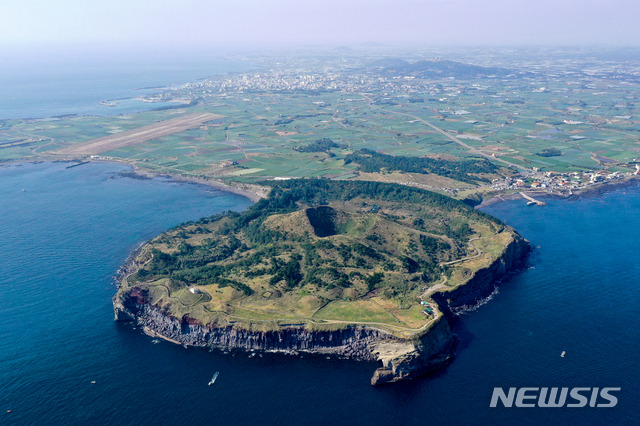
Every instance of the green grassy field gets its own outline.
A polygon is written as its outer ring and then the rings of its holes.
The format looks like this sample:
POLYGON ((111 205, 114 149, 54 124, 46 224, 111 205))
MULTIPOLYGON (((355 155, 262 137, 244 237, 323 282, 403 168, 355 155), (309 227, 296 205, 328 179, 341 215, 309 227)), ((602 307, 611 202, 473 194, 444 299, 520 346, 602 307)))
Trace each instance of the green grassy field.
POLYGON ((563 172, 614 167, 628 171, 626 164, 640 156, 640 106, 634 82, 616 85, 595 76, 586 81, 576 82, 571 76, 542 75, 520 80, 481 78, 468 81, 447 79, 427 81, 425 91, 407 91, 400 85, 372 87, 365 93, 349 93, 341 91, 319 91, 310 93, 282 91, 213 94, 191 93, 200 96, 200 103, 194 107, 108 117, 77 116, 44 120, 7 120, 0 122, 0 161, 36 158, 43 155, 52 155, 58 149, 175 117, 182 113, 210 112, 226 116, 220 122, 104 153, 106 157, 130 162, 156 171, 209 176, 243 182, 254 182, 275 177, 327 177, 345 179, 357 177, 355 165, 345 165, 341 160, 349 152, 365 148, 393 155, 462 158, 476 155, 416 119, 423 119, 488 155, 530 168, 563 172), (330 138, 342 146, 323 153, 298 152, 294 149, 321 138, 330 138), (547 158, 537 154, 549 149, 558 149, 561 155, 547 158), (599 161, 595 158, 603 158, 613 163, 599 161))
POLYGON ((147 245, 140 257, 143 266, 123 283, 119 295, 136 288, 149 289, 149 302, 161 306, 180 318, 186 315, 200 322, 237 323, 246 328, 274 329, 283 324, 303 324, 310 328, 368 324, 408 338, 425 332, 438 313, 425 313, 421 300, 430 297, 428 291, 446 283, 448 289, 461 285, 477 270, 491 265, 513 238, 513 231, 491 218, 460 202, 441 195, 397 185, 366 182, 294 181, 279 182, 272 198, 260 202, 239 215, 224 215, 168 231, 147 245))

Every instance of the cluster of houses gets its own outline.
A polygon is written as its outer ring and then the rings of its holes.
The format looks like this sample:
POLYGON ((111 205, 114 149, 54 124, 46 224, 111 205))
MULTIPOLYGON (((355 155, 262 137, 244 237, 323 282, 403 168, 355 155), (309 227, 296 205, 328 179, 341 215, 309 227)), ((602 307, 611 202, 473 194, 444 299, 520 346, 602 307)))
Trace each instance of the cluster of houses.
POLYGON ((628 173, 612 172, 604 170, 597 171, 579 172, 563 173, 550 171, 544 172, 535 172, 528 176, 517 178, 495 179, 492 183, 492 189, 498 190, 515 189, 580 189, 593 184, 622 179, 640 173, 640 167, 636 166, 636 171, 633 173, 628 173))

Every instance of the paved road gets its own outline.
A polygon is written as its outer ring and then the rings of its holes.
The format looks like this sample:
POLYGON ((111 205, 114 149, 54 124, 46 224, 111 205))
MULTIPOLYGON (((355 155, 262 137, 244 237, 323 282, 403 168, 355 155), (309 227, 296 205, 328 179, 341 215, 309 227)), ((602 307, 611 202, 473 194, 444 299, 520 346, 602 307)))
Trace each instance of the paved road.
MULTIPOLYGON (((517 164, 508 161, 485 153, 464 142, 455 136, 415 115, 388 110, 371 105, 371 108, 377 109, 392 114, 401 115, 409 117, 418 121, 428 126, 459 145, 465 148, 470 152, 488 159, 492 161, 496 161, 507 165, 515 167, 521 170, 531 172, 532 170, 524 166, 517 164)), ((362 95, 372 104, 373 101, 365 95, 362 95)))

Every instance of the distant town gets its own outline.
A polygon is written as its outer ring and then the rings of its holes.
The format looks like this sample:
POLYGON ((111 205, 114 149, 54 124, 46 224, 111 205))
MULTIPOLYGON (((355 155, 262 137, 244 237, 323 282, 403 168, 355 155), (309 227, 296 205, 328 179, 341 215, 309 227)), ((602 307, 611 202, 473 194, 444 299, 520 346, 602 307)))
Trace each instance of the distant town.
MULTIPOLYGON (((0 128, 0 161, 56 155, 93 155, 92 160, 123 161, 152 173, 164 173, 196 179, 214 179, 237 185, 309 177, 386 181, 424 188, 462 198, 475 192, 532 190, 569 193, 608 182, 621 181, 639 174, 640 110, 640 62, 631 56, 625 61, 610 60, 604 52, 561 48, 518 51, 513 49, 404 51, 385 47, 285 55, 258 55, 228 58, 250 64, 251 71, 220 74, 164 88, 136 97, 133 101, 162 104, 155 110, 115 117, 60 117, 47 120, 5 120, 0 128), (351 154, 373 151, 397 159, 377 170, 349 160, 351 154), (489 161, 497 167, 491 173, 455 172, 455 161, 489 161), (439 165, 435 168, 407 167, 414 157, 439 165), (325 148, 310 148, 317 140, 332 141, 325 148)), ((101 105, 109 109, 123 100, 102 100, 101 105)))

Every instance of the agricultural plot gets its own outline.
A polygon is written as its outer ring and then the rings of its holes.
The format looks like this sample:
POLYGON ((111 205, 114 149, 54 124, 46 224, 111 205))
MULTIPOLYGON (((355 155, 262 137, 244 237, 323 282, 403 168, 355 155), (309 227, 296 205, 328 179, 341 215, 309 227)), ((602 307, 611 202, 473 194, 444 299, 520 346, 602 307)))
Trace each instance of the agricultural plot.
MULTIPOLYGON (((478 158, 479 153, 503 167, 501 160, 526 167, 564 172, 607 168, 634 171, 628 164, 640 156, 640 107, 637 83, 626 81, 615 84, 596 75, 578 77, 577 73, 542 73, 521 78, 495 78, 426 80, 414 86, 399 80, 374 80, 370 87, 355 91, 335 90, 267 90, 260 87, 220 93, 189 88, 175 94, 181 98, 198 97, 197 106, 110 117, 68 117, 43 120, 8 120, 0 124, 0 159, 26 158, 51 152, 78 155, 100 154, 109 157, 125 159, 141 166, 172 172, 205 175, 242 181, 254 181, 266 178, 323 176, 337 179, 354 178, 357 166, 342 163, 344 156, 356 150, 368 149, 394 155, 415 157, 432 156, 443 158, 478 158), (296 149, 326 137, 342 146, 323 153, 300 152, 296 149), (430 124, 458 139, 462 144, 436 131, 430 124)), ((337 79, 350 78, 355 68, 346 68, 337 61, 332 66, 337 79)), ((298 69, 313 70, 314 59, 292 59, 280 63, 305 64, 298 69)), ((321 76, 322 71, 308 71, 321 76)))

